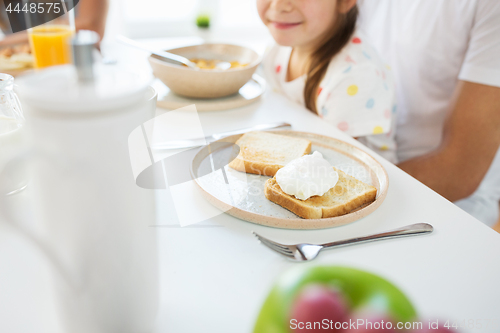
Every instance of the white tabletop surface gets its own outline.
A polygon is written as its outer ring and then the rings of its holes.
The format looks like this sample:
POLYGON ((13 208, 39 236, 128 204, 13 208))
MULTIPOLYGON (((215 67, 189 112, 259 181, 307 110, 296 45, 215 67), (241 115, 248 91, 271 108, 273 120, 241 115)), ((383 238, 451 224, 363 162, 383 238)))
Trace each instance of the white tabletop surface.
MULTIPOLYGON (((349 225, 323 230, 307 231, 276 229, 252 224, 223 214, 206 222, 180 228, 168 190, 156 190, 158 207, 157 231, 160 255, 161 304, 155 332, 251 332, 261 305, 277 276, 297 264, 288 261, 258 243, 250 231, 255 231, 269 238, 287 243, 300 242, 327 242, 387 230, 414 223, 424 222, 432 224, 435 229, 434 234, 371 243, 325 251, 313 262, 304 265, 347 265, 382 275, 400 287, 412 301, 421 317, 462 322, 481 320, 484 326, 480 329, 461 329, 461 332, 499 332, 500 288, 500 235, 342 132, 328 125, 315 115, 272 92, 267 92, 260 101, 246 107, 225 111, 200 113, 200 119, 206 134, 240 128, 262 123, 286 121, 292 124, 294 130, 313 132, 341 139, 364 149, 381 162, 388 172, 390 184, 386 199, 374 213, 349 225), (484 327, 486 320, 497 321, 484 327)), ((18 333, 62 333, 52 294, 50 266, 34 246, 0 222, 0 332, 18 333)), ((135 53, 137 66, 146 66, 143 53, 135 53)), ((185 41, 173 41, 174 46, 190 43, 185 41)))

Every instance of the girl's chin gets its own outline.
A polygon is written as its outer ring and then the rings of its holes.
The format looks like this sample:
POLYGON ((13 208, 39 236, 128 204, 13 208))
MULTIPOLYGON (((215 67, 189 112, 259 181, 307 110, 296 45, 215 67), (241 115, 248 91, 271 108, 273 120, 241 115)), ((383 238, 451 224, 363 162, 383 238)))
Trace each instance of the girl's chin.
POLYGON ((282 46, 292 46, 290 47, 296 46, 300 43, 297 37, 290 34, 280 34, 272 33, 273 38, 277 44, 278 44, 282 46))

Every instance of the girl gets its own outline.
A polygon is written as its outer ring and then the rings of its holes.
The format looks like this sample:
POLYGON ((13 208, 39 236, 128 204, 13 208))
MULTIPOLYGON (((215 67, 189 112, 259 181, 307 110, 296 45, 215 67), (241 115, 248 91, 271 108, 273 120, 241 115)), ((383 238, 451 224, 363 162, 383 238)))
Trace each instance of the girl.
POLYGON ((257 0, 257 6, 260 18, 267 27, 278 45, 274 46, 268 53, 263 62, 264 73, 272 88, 283 93, 289 98, 301 104, 334 126, 354 137, 392 162, 396 163, 394 132, 395 93, 388 67, 384 66, 377 54, 366 42, 366 38, 355 31, 358 12, 356 0, 257 0))

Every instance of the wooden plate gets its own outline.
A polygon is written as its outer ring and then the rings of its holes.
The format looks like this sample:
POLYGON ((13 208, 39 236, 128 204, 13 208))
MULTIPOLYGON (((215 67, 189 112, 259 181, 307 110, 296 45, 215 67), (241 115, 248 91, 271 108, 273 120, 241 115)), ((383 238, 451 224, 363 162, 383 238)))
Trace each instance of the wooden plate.
MULTIPOLYGON (((243 173, 229 168, 227 165, 234 156, 231 152, 235 145, 229 144, 220 146, 209 153, 207 149, 200 150, 194 158, 191 167, 191 174, 205 197, 212 205, 233 216, 250 222, 273 227, 292 229, 319 229, 339 226, 353 222, 369 214, 379 207, 387 194, 388 184, 388 175, 383 166, 367 153, 343 141, 329 137, 311 133, 291 131, 269 131, 277 134, 308 139, 312 142, 312 151, 318 151, 335 167, 360 180, 377 188, 376 201, 349 213, 338 217, 318 219, 304 219, 268 200, 264 195, 264 183, 270 177, 243 173), (207 168, 213 171, 215 166, 215 171, 207 173, 207 168), (217 170, 217 165, 225 167, 217 170)), ((242 135, 235 135, 218 141, 233 143, 242 135)))
POLYGON ((17 75, 26 74, 31 72, 34 70, 31 68, 26 68, 28 69, 10 70, 4 70, 0 69, 0 73, 2 73, 10 75, 14 77, 19 76, 17 75))
POLYGON ((158 93, 157 106, 163 108, 171 110, 177 109, 188 105, 195 104, 198 112, 209 111, 215 111, 226 110, 244 106, 250 104, 259 99, 265 90, 265 80, 255 73, 251 80, 246 83, 239 91, 237 94, 221 98, 205 99, 187 98, 174 93, 164 84, 158 79, 153 83, 153 86, 158 93))

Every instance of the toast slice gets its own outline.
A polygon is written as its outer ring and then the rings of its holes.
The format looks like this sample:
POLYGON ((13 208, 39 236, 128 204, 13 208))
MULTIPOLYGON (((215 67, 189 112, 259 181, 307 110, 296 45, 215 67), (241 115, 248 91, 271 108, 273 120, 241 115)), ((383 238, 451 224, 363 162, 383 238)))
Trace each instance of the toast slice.
POLYGON ((267 199, 289 210, 299 216, 306 219, 314 219, 334 217, 346 214, 357 208, 374 201, 376 196, 377 191, 375 187, 364 183, 346 174, 342 171, 335 168, 339 175, 339 179, 336 185, 323 195, 310 197, 306 200, 300 200, 282 191, 275 178, 268 179, 265 184, 265 195, 267 199))
POLYGON ((311 142, 305 139, 281 135, 258 131, 246 133, 235 142, 240 148, 240 153, 234 160, 229 163, 229 167, 242 172, 270 176, 274 176, 278 170, 292 160, 310 153, 311 149, 311 142))

